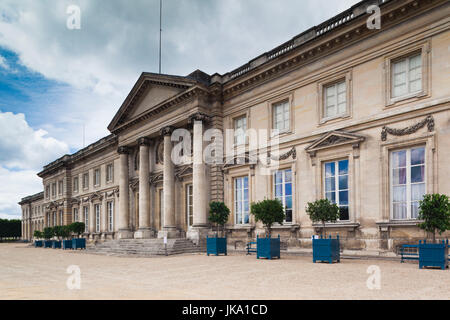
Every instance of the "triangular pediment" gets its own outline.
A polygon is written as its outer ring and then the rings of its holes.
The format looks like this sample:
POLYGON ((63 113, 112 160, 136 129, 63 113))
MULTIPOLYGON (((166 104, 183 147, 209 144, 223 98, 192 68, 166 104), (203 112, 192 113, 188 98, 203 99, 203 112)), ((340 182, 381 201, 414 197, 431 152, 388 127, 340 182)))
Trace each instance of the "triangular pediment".
POLYGON ((147 73, 143 73, 140 77, 116 114, 108 127, 109 131, 114 131, 115 129, 123 124, 130 122, 156 108, 165 102, 175 99, 177 96, 195 86, 197 83, 196 81, 186 77, 166 75, 147 73))
POLYGON ((365 140, 365 137, 360 135, 343 131, 332 131, 327 133, 318 139, 305 149, 308 153, 312 153, 316 152, 320 150, 334 147, 347 144, 358 144, 365 140))

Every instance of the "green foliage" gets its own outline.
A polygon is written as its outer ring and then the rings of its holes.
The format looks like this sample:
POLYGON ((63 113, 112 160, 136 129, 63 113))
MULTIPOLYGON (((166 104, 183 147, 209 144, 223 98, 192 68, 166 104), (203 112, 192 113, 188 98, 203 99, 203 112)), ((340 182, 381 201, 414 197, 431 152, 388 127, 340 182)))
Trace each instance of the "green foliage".
POLYGON ((436 230, 440 235, 450 229, 450 204, 448 196, 443 194, 426 194, 423 198, 419 203, 419 212, 418 219, 425 221, 419 224, 420 228, 430 233, 432 233, 433 237, 433 242, 435 242, 436 236, 436 230))
POLYGON ((21 228, 22 228, 22 224, 21 220, 17 220, 17 219, 14 220, 0 219, 0 239, 5 238, 20 238, 22 233, 21 228))
POLYGON ((85 223, 81 222, 74 222, 68 226, 70 231, 71 232, 77 234, 78 238, 83 232, 84 234, 85 228, 85 223))
POLYGON ((321 222, 323 226, 322 231, 323 236, 325 229, 325 222, 335 222, 338 220, 340 212, 339 211, 339 207, 335 204, 331 203, 328 199, 320 199, 313 202, 308 202, 307 204, 306 211, 312 221, 316 223, 321 222))
POLYGON ((64 239, 66 239, 70 237, 71 231, 69 225, 65 225, 67 226, 62 226, 60 229, 60 236, 64 239))
POLYGON ((44 239, 48 240, 52 238, 55 234, 54 233, 54 228, 52 227, 46 227, 45 229, 44 227, 43 235, 44 239))
POLYGON ((256 221, 261 221, 265 227, 270 238, 271 234, 271 228, 274 223, 282 224, 285 218, 284 209, 282 203, 279 199, 266 199, 256 203, 251 203, 251 212, 255 217, 256 221))
POLYGON ((223 232, 223 227, 228 220, 229 215, 230 211, 228 207, 222 202, 211 202, 210 204, 209 217, 209 221, 216 224, 216 226, 221 226, 223 232))
POLYGON ((62 238, 62 231, 63 233, 62 228, 64 227, 60 226, 55 226, 53 227, 54 235, 55 236, 59 239, 61 236, 62 238))
POLYGON ((33 238, 39 239, 43 238, 43 233, 41 231, 37 230, 35 230, 33 236, 35 237, 33 238))

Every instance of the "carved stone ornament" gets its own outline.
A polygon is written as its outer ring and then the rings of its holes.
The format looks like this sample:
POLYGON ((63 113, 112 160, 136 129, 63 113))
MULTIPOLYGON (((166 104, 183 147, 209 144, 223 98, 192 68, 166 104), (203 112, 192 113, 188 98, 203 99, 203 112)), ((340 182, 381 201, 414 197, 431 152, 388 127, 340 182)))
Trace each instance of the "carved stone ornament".
POLYGON ((163 127, 160 131, 160 135, 163 136, 168 136, 172 134, 175 129, 173 126, 165 126, 167 127, 163 127))
POLYGON ((414 125, 401 129, 395 129, 384 126, 382 129, 381 135, 381 139, 382 141, 386 141, 387 139, 387 135, 390 134, 396 136, 402 136, 412 134, 416 132, 420 129, 427 125, 428 131, 433 133, 435 126, 434 118, 430 115, 425 118, 425 119, 418 123, 414 125))
POLYGON ((151 141, 150 139, 146 137, 142 137, 137 140, 138 145, 141 146, 149 146, 151 141))
POLYGON ((292 156, 292 157, 295 161, 296 157, 296 148, 294 147, 292 147, 292 149, 285 153, 281 155, 277 156, 271 155, 270 150, 268 153, 268 159, 274 160, 277 161, 282 161, 287 159, 292 156))
POLYGON ((189 123, 191 126, 194 122, 195 121, 200 121, 204 123, 208 123, 211 119, 212 118, 208 115, 204 113, 199 112, 194 114, 189 117, 189 123))
POLYGON ((120 154, 128 154, 130 153, 130 149, 129 148, 125 146, 122 146, 118 148, 117 152, 120 154))

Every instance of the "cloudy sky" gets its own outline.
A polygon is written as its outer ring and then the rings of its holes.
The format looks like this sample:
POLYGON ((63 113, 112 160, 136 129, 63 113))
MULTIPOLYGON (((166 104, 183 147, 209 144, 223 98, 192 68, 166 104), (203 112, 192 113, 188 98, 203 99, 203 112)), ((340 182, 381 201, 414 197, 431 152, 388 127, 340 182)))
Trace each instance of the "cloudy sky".
MULTIPOLYGON (((0 5, 0 218, 20 217, 20 209, 17 203, 21 197, 42 191, 42 183, 36 175, 44 165, 65 154, 74 152, 83 147, 83 127, 85 127, 85 145, 89 144, 108 134, 107 126, 141 72, 158 72, 159 0, 1 0, 0 5), (81 12, 80 30, 67 28, 68 10, 69 5, 77 5, 81 12)), ((163 46, 162 73, 186 75, 198 68, 210 74, 217 72, 222 74, 232 70, 309 28, 322 22, 359 1, 353 0, 163 0, 163 46)))

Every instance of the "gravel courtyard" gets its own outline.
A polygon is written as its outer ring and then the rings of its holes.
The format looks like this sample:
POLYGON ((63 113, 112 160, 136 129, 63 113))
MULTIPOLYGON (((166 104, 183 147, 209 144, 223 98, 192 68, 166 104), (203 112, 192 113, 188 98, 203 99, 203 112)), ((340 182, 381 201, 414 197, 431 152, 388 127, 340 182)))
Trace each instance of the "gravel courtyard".
POLYGON ((450 299, 450 270, 419 270, 416 263, 402 263, 394 261, 374 260, 342 260, 340 264, 313 264, 310 257, 282 256, 282 260, 257 260, 254 255, 250 256, 235 254, 224 257, 207 256, 203 254, 147 258, 108 257, 77 252, 38 248, 33 248, 24 244, 0 244, 0 299, 221 299, 405 299, 450 299), (79 266, 81 273, 81 289, 69 290, 66 283, 71 274, 67 274, 67 268, 72 265, 79 266), (378 266, 381 273, 381 289, 369 290, 366 283, 370 275, 367 271, 371 265, 378 266))

